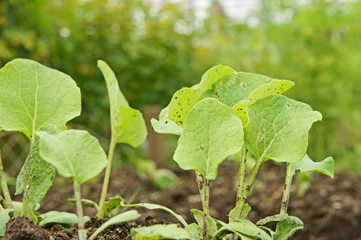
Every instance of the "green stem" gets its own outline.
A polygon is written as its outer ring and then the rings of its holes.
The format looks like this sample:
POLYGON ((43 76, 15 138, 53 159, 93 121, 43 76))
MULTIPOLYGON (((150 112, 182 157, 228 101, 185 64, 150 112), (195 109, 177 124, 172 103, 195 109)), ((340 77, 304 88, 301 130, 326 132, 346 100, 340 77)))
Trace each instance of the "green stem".
POLYGON ((291 172, 291 164, 289 163, 287 163, 287 168, 286 173, 284 190, 282 199, 281 206, 280 214, 287 214, 288 205, 289 201, 291 187, 293 175, 291 172))
POLYGON ((87 239, 86 232, 83 215, 83 210, 81 202, 81 193, 80 186, 75 180, 73 183, 75 199, 76 199, 76 205, 78 220, 78 226, 79 240, 85 240, 87 239))
POLYGON ((255 165, 249 178, 246 186, 244 189, 242 196, 239 201, 239 211, 242 212, 244 205, 252 188, 253 184, 261 166, 263 161, 263 155, 262 157, 258 159, 255 165))
POLYGON ((106 169, 102 190, 101 197, 99 203, 99 209, 97 215, 98 218, 103 218, 103 212, 106 196, 108 188, 111 170, 112 161, 113 159, 116 142, 112 135, 111 139, 108 156, 108 163, 106 169))
POLYGON ((196 178, 201 197, 202 202, 203 216, 203 227, 202 240, 207 240, 209 239, 208 228, 208 218, 210 217, 209 208, 209 180, 208 180, 202 176, 202 174, 198 172, 196 172, 196 178))
POLYGON ((239 218, 241 214, 241 209, 238 207, 241 205, 241 201, 243 193, 244 193, 245 177, 246 167, 247 155, 247 151, 244 146, 242 149, 242 157, 240 165, 239 176, 238 182, 237 187, 238 185, 236 200, 236 207, 237 205, 236 212, 236 218, 239 218))
POLYGON ((7 208, 13 208, 12 203, 12 201, 10 193, 8 188, 6 179, 2 163, 1 153, 1 149, 0 152, 0 164, 1 186, 3 194, 5 198, 5 203, 6 201, 7 208))

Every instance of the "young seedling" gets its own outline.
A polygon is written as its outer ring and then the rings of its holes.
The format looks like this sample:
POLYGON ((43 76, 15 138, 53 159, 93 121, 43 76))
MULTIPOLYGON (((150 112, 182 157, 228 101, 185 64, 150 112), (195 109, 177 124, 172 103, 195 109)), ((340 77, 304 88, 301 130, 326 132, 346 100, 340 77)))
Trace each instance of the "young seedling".
POLYGON ((90 179, 98 175, 103 169, 107 163, 106 155, 96 138, 92 137, 88 132, 81 130, 65 130, 55 135, 44 132, 36 132, 40 138, 39 146, 41 158, 53 165, 62 176, 71 178, 73 182, 74 194, 76 201, 76 205, 78 220, 79 236, 80 240, 84 240, 87 238, 84 226, 83 211, 81 203, 81 192, 80 185, 90 179))
POLYGON ((30 152, 17 179, 16 190, 16 195, 24 191, 23 200, 22 216, 30 217, 35 223, 37 220, 37 216, 34 211, 35 207, 44 196, 52 184, 55 174, 54 168, 50 164, 39 158, 38 151, 37 136, 36 132, 42 129, 64 130, 66 122, 79 115, 81 110, 80 95, 80 90, 69 76, 56 70, 51 69, 31 60, 21 59, 15 59, 0 69, 0 129, 8 131, 16 131, 24 133, 30 141, 30 152))
POLYGON ((297 172, 308 171, 319 171, 333 177, 333 159, 329 158, 321 163, 316 163, 306 157, 308 138, 308 132, 313 122, 321 120, 321 114, 311 109, 308 105, 280 95, 295 84, 291 81, 274 79, 261 75, 256 74, 230 71, 230 67, 216 66, 208 71, 203 77, 201 83, 192 88, 184 88, 175 93, 169 105, 161 112, 159 120, 152 119, 152 125, 157 132, 180 135, 174 159, 182 169, 196 169, 196 176, 202 201, 203 211, 191 210, 198 224, 187 225, 185 229, 193 239, 231 239, 230 232, 233 238, 287 239, 297 230, 303 227, 303 222, 296 217, 287 215, 287 207, 289 200, 290 187, 293 175, 297 172), (255 224, 245 219, 251 208, 247 203, 247 199, 250 193, 259 170, 263 163, 269 159, 286 164, 287 168, 286 182, 280 214, 266 218, 255 224), (229 214, 229 223, 224 223, 209 216, 209 181, 215 179, 217 166, 225 157, 241 150, 241 159, 235 208, 229 214), (256 161, 254 168, 246 181, 246 163, 248 154, 252 154, 256 161), (275 220, 277 224, 275 232, 262 225, 275 220))
POLYGON ((127 143, 134 147, 138 147, 146 138, 147 133, 145 123, 141 113, 137 110, 131 108, 119 88, 117 80, 113 72, 107 64, 103 61, 99 60, 98 65, 104 76, 108 91, 110 106, 111 132, 111 137, 108 158, 108 163, 105 174, 104 179, 97 217, 103 218, 104 214, 104 207, 110 176, 112 163, 115 147, 117 143, 127 143))

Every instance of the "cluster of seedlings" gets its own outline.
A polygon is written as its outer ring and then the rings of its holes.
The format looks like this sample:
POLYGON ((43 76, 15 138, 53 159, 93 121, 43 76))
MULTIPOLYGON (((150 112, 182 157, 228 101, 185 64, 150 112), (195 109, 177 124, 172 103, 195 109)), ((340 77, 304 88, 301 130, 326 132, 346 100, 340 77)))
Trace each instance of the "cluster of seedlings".
POLYGON ((117 207, 159 209, 170 212, 181 224, 157 225, 132 229, 131 234, 134 239, 190 239, 195 240, 240 239, 287 239, 304 226, 298 217, 288 215, 287 210, 293 176, 299 172, 319 171, 333 178, 334 166, 333 158, 329 157, 320 162, 314 162, 307 156, 308 132, 314 122, 321 120, 322 115, 306 104, 281 95, 295 84, 291 81, 273 79, 263 75, 233 71, 230 67, 219 65, 208 70, 203 76, 199 84, 189 88, 182 88, 174 94, 168 106, 162 110, 158 120, 152 119, 152 127, 159 133, 180 135, 173 158, 183 170, 194 170, 202 203, 202 210, 192 209, 196 223, 188 224, 181 216, 164 206, 146 203, 128 204, 119 195, 106 201, 106 197, 115 147, 117 143, 127 143, 136 148, 144 141, 147 133, 142 114, 137 110, 131 108, 120 90, 114 73, 104 61, 99 60, 98 65, 105 78, 109 96, 111 123, 111 137, 108 155, 104 151, 97 139, 84 130, 71 130, 66 128, 66 123, 81 113, 81 97, 80 90, 68 75, 30 60, 22 59, 15 59, 0 69, 0 130, 24 132, 30 142, 30 152, 17 178, 16 187, 16 194, 23 193, 23 201, 19 203, 11 200, 2 165, 0 171, 3 196, 0 196, 0 236, 4 235, 6 222, 13 216, 25 216, 41 226, 52 223, 78 224, 79 240, 94 239, 103 230, 112 224, 134 220, 140 216, 136 210, 130 210, 116 215, 114 211, 117 207), (285 186, 279 214, 266 217, 254 223, 246 219, 252 207, 246 202, 262 163, 270 160, 286 164, 285 186), (218 165, 230 155, 241 153, 237 194, 233 210, 229 214, 229 223, 212 218, 209 211, 210 199, 209 182, 216 179, 218 165), (72 178, 77 214, 52 211, 41 215, 37 211, 39 203, 53 183, 56 170, 61 176, 72 178), (102 192, 100 196, 99 204, 81 198, 81 184, 98 175, 106 167, 102 192), (90 218, 83 215, 83 204, 91 205, 97 208, 97 218, 115 215, 103 224, 94 234, 88 236, 83 224, 90 218), (253 170, 246 177, 246 163, 252 159, 254 163, 253 170), (265 225, 274 221, 277 228, 271 229, 265 225))

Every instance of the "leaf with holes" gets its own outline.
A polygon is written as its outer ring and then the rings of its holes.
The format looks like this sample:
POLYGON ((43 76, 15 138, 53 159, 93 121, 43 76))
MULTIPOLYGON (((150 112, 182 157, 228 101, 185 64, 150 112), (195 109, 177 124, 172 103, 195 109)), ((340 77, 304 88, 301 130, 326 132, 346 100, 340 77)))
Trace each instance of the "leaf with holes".
POLYGON ((293 100, 281 95, 271 95, 257 101, 257 102, 247 108, 250 123, 245 126, 245 144, 247 149, 258 159, 270 158, 278 162, 286 162, 293 163, 301 160, 306 153, 308 142, 308 132, 313 123, 322 119, 322 115, 318 111, 313 111, 309 105, 293 100))
POLYGON ((233 106, 241 100, 247 99, 253 91, 259 87, 272 81, 272 78, 263 75, 251 73, 239 72, 233 75, 226 75, 221 78, 213 84, 212 88, 204 92, 203 95, 205 97, 209 97, 216 98, 223 103, 231 107, 233 106))
POLYGON ((81 130, 66 130, 54 135, 44 132, 36 132, 40 138, 40 157, 51 164, 55 166, 60 175, 66 177, 70 177, 79 184, 83 183, 99 174, 106 165, 107 161, 106 155, 104 152, 97 139, 90 135, 87 131, 81 130))
POLYGON ((9 131, 19 131, 24 133, 30 140, 32 144, 35 142, 35 132, 41 129, 42 127, 53 126, 59 129, 65 129, 65 123, 70 120, 79 115, 81 110, 81 103, 80 90, 76 85, 72 78, 65 74, 56 70, 46 67, 32 60, 20 59, 15 59, 0 69, 0 128, 9 131))
POLYGON ((182 169, 188 170, 193 169, 201 173, 206 178, 210 180, 217 178, 217 167, 226 157, 239 151, 243 145, 243 129, 241 121, 236 117, 228 106, 221 103, 217 99, 207 98, 196 104, 189 114, 188 119, 183 129, 183 133, 179 139, 177 148, 174 155, 174 159, 182 169))
POLYGON ((110 104, 111 125, 112 131, 112 137, 119 143, 127 143, 134 147, 139 146, 146 138, 147 133, 146 129, 145 122, 141 113, 137 110, 130 107, 127 101, 122 93, 119 88, 118 83, 113 71, 111 69, 104 61, 98 59, 98 67, 103 74, 105 79, 108 91, 110 104))

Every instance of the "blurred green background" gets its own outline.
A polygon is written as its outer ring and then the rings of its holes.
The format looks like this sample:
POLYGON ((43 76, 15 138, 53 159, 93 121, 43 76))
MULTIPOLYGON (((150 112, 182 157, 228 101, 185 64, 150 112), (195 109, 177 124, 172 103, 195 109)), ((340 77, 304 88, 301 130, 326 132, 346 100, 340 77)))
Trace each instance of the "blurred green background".
POLYGON ((361 1, 317 0, 302 1, 280 0, 258 1, 256 10, 245 15, 243 20, 230 18, 222 7, 221 1, 212 1, 201 20, 187 1, 171 1, 117 0, 0 0, 0 67, 16 57, 29 58, 69 74, 77 83, 82 90, 83 114, 72 122, 87 127, 106 139, 109 135, 108 99, 104 80, 96 66, 96 59, 104 59, 114 69, 122 90, 132 106, 141 110, 150 105, 166 106, 174 92, 184 86, 190 86, 198 82, 207 69, 218 64, 228 65, 238 71, 254 72, 280 79, 289 79, 297 84, 287 95, 308 104, 323 114, 323 122, 315 124, 311 131, 309 153, 314 160, 320 160, 329 155, 333 156, 338 167, 355 172, 361 172, 361 107, 361 1))

